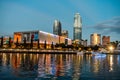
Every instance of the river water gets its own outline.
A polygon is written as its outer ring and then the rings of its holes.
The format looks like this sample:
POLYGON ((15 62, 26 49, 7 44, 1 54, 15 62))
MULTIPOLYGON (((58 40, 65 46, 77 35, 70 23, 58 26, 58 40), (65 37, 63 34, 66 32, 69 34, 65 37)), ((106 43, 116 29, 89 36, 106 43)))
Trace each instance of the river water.
POLYGON ((86 55, 68 54, 44 54, 20 53, 0 53, 0 80, 120 80, 120 55, 116 55, 108 54, 105 56, 100 56, 98 57, 90 55, 86 55))

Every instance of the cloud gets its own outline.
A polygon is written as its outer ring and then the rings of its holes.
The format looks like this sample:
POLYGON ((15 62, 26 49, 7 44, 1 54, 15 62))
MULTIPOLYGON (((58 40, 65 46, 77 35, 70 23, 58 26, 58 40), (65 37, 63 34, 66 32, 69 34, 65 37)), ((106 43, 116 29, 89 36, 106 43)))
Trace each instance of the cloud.
POLYGON ((99 31, 103 32, 104 34, 115 33, 120 34, 120 16, 116 16, 118 17, 115 17, 110 20, 105 21, 101 23, 97 24, 94 26, 93 27, 99 31))

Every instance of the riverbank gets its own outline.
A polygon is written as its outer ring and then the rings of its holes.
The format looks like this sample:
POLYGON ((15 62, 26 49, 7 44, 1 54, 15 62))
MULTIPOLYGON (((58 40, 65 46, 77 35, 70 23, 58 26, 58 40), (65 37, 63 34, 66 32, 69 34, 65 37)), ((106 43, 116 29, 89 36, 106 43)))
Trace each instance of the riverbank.
POLYGON ((60 54, 75 54, 79 51, 70 51, 56 50, 48 50, 34 49, 0 49, 0 52, 5 53, 44 53, 57 54, 55 53, 60 54))
MULTIPOLYGON (((0 53, 39 53, 39 54, 45 53, 45 54, 78 54, 78 53, 82 53, 76 50, 76 51, 73 51, 73 50, 47 50, 47 49, 45 50, 45 49, 0 49, 0 53)), ((118 50, 114 50, 115 51, 109 52, 108 50, 107 52, 100 52, 100 53, 102 53, 102 54, 113 54, 114 55, 114 54, 120 54, 120 50, 118 51, 118 50)), ((89 52, 88 51, 83 52, 83 54, 92 54, 91 51, 89 52)), ((99 52, 98 52, 99 53, 99 52)))

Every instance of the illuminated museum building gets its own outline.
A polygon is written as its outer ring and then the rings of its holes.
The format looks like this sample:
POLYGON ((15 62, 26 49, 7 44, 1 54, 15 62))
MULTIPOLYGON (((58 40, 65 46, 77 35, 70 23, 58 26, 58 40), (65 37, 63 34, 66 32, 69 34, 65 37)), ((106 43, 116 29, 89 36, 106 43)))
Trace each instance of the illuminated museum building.
POLYGON ((46 32, 42 31, 37 30, 39 31, 30 31, 18 32, 14 32, 14 42, 15 42, 19 41, 17 42, 22 43, 24 42, 24 39, 26 39, 26 43, 30 43, 31 41, 31 37, 33 39, 33 43, 37 43, 38 39, 40 44, 44 44, 46 40, 46 44, 52 44, 53 43, 54 44, 59 43, 57 44, 62 43, 64 43, 69 45, 73 42, 72 41, 71 39, 60 36, 46 32))

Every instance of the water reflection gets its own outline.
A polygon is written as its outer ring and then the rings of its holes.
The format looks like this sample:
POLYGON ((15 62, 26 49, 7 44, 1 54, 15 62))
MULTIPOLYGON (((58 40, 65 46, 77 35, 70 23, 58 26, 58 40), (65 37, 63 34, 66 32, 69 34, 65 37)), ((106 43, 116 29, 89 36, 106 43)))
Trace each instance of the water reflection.
POLYGON ((52 79, 56 80, 61 79, 67 80, 65 79, 72 80, 83 80, 87 79, 102 80, 111 80, 120 79, 119 75, 120 73, 120 55, 108 55, 105 57, 99 57, 97 58, 90 55, 85 55, 67 54, 37 54, 15 53, 0 53, 0 79, 11 78, 19 79, 30 78, 31 80, 48 79, 52 79))

